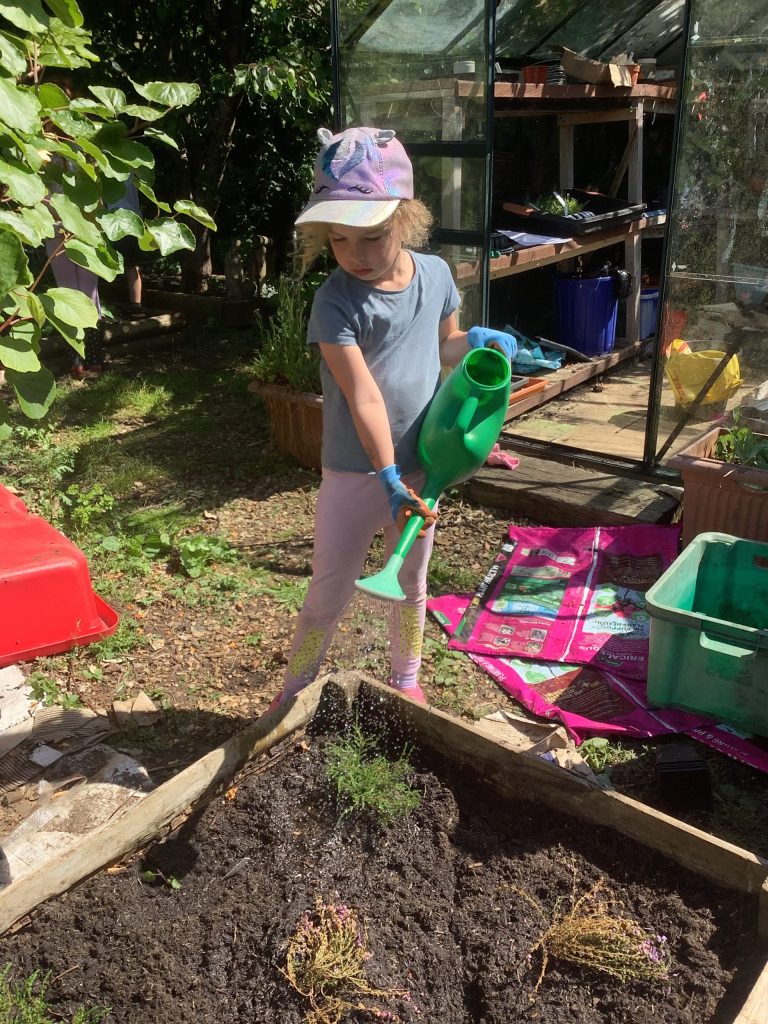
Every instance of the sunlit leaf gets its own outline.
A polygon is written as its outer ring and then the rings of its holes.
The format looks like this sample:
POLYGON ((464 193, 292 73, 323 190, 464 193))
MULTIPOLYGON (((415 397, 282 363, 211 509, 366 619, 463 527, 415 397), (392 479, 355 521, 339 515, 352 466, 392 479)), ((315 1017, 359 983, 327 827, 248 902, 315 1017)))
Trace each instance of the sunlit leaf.
POLYGON ((173 219, 167 218, 151 221, 146 223, 147 230, 156 243, 160 252, 164 256, 183 249, 194 250, 196 246, 196 240, 191 230, 185 225, 173 219))
POLYGON ((200 96, 200 87, 196 84, 175 82, 171 83, 155 82, 140 84, 133 82, 134 87, 139 94, 149 101, 168 107, 186 106, 195 101, 200 96))
POLYGON ((38 131, 40 127, 40 104, 32 89, 17 86, 5 78, 0 78, 0 120, 10 127, 23 132, 32 133, 38 131))
POLYGON ((214 231, 217 230, 215 222, 208 212, 202 207, 190 200, 180 199, 174 203, 173 209, 178 213, 183 214, 197 221, 206 227, 214 231))
POLYGON ((54 379, 50 371, 42 367, 34 372, 20 372, 9 368, 6 372, 6 379, 13 389, 15 393, 20 406, 25 415, 31 419, 40 419, 46 414, 55 396, 56 389, 54 379))

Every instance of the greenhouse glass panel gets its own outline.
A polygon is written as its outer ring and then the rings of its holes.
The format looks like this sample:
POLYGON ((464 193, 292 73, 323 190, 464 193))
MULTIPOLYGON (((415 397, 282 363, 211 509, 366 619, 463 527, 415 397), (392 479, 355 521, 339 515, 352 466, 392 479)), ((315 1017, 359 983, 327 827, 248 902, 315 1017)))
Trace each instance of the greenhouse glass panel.
POLYGON ((462 311, 475 310, 474 320, 481 321, 487 290, 487 258, 481 258, 489 232, 488 201, 493 130, 489 118, 489 47, 493 34, 494 0, 391 0, 362 4, 357 0, 333 0, 338 31, 335 41, 339 120, 341 126, 362 125, 393 129, 406 148, 414 166, 415 195, 429 206, 435 221, 433 240, 441 253, 448 253, 463 295, 462 311))
POLYGON ((600 4, 592 2, 582 5, 571 5, 574 12, 562 26, 541 41, 541 46, 534 53, 539 56, 547 56, 551 45, 563 45, 586 56, 595 57, 608 47, 611 56, 619 51, 615 47, 616 43, 627 30, 648 13, 657 5, 657 0, 645 0, 628 4, 623 0, 601 0, 600 4))
POLYGON ((538 47, 542 40, 569 18, 580 5, 573 0, 553 0, 544 4, 539 0, 501 0, 497 12, 496 53, 500 57, 521 57, 538 47))
POLYGON ((768 10, 764 0, 739 0, 726 6, 719 0, 693 0, 684 112, 671 217, 667 265, 668 280, 655 389, 660 402, 655 452, 661 461, 713 425, 727 421, 746 396, 768 382, 768 10))

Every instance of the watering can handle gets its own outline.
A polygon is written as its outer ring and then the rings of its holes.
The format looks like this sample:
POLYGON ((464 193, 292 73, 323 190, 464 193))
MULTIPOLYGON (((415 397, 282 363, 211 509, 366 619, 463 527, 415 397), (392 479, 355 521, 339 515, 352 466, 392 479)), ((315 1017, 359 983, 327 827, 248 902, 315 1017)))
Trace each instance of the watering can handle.
POLYGON ((478 406, 478 399, 473 396, 469 396, 463 403, 456 418, 454 429, 459 430, 466 433, 473 416, 478 406))

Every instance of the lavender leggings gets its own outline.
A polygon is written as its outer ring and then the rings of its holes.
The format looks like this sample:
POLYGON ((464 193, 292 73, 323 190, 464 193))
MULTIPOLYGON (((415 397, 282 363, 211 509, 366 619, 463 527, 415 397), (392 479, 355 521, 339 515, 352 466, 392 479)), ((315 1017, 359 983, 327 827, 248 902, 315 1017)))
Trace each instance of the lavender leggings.
MULTIPOLYGON (((373 538, 380 529, 384 531, 386 558, 391 554, 399 538, 383 487, 375 475, 324 470, 316 504, 313 574, 307 596, 298 618, 298 624, 288 658, 283 697, 293 696, 316 677, 331 641, 337 624, 355 589, 354 582, 360 575, 373 538)), ((399 575, 399 581, 406 595, 405 601, 390 604, 390 641, 391 683, 400 690, 415 684, 421 661, 421 650, 426 608, 426 578, 435 529, 430 527, 425 537, 416 540, 410 550, 399 575)), ((403 479, 417 492, 423 484, 423 474, 414 474, 403 479)))

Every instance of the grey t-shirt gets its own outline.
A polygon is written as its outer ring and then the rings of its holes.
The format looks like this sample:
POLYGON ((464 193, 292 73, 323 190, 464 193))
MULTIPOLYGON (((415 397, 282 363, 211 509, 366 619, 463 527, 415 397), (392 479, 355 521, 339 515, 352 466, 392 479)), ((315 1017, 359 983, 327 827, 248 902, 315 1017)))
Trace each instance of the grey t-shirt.
MULTIPOLYGON (((459 307, 460 298, 447 264, 440 257, 413 252, 415 276, 404 290, 394 292, 377 289, 337 268, 315 294, 308 330, 308 342, 360 346, 367 366, 382 393, 392 433, 396 461, 403 474, 419 469, 416 451, 419 432, 426 410, 440 383, 439 324, 459 307)), ((323 417, 322 465, 332 470, 371 473, 374 468, 359 439, 346 400, 324 361, 320 362, 324 406, 323 417)))

